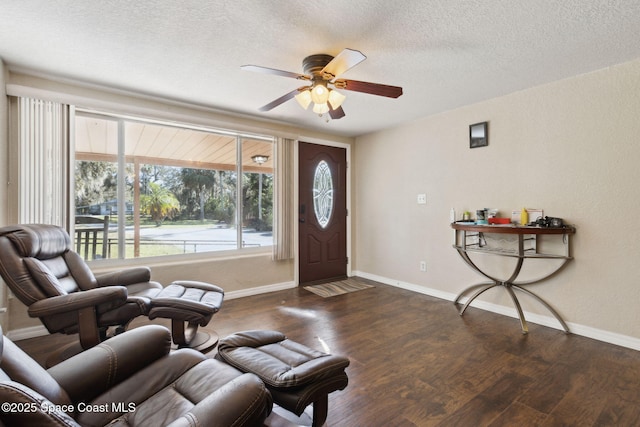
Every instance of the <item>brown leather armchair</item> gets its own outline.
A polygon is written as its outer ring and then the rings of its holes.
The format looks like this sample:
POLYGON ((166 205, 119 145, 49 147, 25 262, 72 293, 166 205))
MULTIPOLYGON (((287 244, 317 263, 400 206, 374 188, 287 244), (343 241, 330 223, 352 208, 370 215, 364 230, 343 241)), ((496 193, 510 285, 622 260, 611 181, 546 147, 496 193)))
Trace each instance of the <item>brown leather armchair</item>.
POLYGON ((110 339, 47 370, 43 368, 0 332, 0 425, 79 426, 185 426, 218 427, 262 425, 272 408, 272 399, 263 382, 254 374, 244 374, 227 364, 191 349, 180 349, 170 353, 171 339, 168 330, 160 325, 148 325, 133 329, 110 339))
MULTIPOLYGON (((101 275, 94 275, 81 257, 73 251, 70 236, 63 228, 51 225, 33 224, 0 227, 0 274, 17 298, 28 307, 28 314, 32 317, 38 317, 50 333, 78 334, 82 349, 92 348, 106 338, 124 331, 131 320, 139 316, 172 318, 175 344, 187 347, 198 334, 197 327, 206 325, 221 306, 224 293, 222 289, 212 284, 187 281, 174 282, 165 288, 160 284, 150 280, 150 269, 146 267, 136 267, 101 275), (190 324, 185 332, 184 322, 190 324)), ((209 344, 217 342, 217 335, 214 341, 199 336, 199 342, 209 344)), ((68 350, 69 355, 80 350, 68 350)))

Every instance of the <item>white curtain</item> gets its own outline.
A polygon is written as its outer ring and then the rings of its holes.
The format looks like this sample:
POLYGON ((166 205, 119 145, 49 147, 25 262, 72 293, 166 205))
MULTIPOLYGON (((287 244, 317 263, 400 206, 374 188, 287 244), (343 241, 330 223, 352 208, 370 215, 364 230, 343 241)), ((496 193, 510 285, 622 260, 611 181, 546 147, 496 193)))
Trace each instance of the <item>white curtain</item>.
POLYGON ((294 257, 294 247, 293 224, 295 216, 293 202, 294 198, 293 165, 293 160, 294 140, 283 138, 277 138, 275 146, 274 208, 274 235, 273 260, 286 260, 294 257))
POLYGON ((18 98, 18 201, 19 199, 18 216, 19 223, 41 223, 52 224, 67 227, 68 208, 67 184, 69 177, 69 106, 55 102, 26 98, 18 98))

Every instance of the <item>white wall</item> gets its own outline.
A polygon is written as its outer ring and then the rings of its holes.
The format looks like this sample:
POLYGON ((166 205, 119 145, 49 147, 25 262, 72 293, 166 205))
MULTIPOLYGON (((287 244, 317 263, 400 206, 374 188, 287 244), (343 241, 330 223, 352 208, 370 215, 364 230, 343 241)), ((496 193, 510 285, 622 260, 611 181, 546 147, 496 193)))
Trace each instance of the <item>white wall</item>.
MULTIPOLYGON (((497 208, 504 212, 524 207, 543 208, 546 215, 561 217, 577 227, 573 254, 575 258, 564 271, 547 282, 535 285, 532 289, 552 304, 576 332, 600 338, 608 334, 611 341, 640 340, 640 247, 635 234, 640 210, 640 95, 640 59, 592 73, 534 88, 416 121, 400 127, 357 138, 356 173, 355 269, 362 274, 450 299, 467 286, 480 281, 481 277, 465 266, 452 247, 452 231, 449 226, 449 209, 454 206, 459 215, 464 209, 497 208), (489 147, 469 149, 468 125, 489 120, 489 147), (427 205, 417 205, 417 193, 427 193, 427 205), (427 273, 419 271, 419 260, 427 260, 427 273)), ((503 289, 487 292, 481 300, 512 310, 512 305, 503 289)), ((521 297, 524 311, 545 317, 550 314, 528 297, 521 297)))

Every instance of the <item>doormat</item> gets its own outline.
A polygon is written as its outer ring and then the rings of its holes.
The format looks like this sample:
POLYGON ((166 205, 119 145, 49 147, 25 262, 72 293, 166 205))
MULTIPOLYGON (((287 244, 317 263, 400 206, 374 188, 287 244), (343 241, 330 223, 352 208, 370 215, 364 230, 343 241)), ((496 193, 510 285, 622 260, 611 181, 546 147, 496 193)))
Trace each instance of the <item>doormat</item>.
POLYGON ((373 285, 354 279, 347 279, 345 280, 316 285, 304 286, 305 289, 324 298, 326 298, 375 287, 373 285))

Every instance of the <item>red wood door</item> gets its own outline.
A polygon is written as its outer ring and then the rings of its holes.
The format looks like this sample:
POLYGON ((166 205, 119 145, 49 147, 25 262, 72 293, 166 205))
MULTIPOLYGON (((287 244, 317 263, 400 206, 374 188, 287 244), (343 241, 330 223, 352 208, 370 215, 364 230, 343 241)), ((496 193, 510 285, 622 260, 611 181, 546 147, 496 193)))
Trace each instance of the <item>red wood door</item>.
POLYGON ((346 149, 301 142, 299 147, 299 284, 319 283, 346 277, 347 265, 346 243, 347 239, 346 174, 347 165, 346 149))

